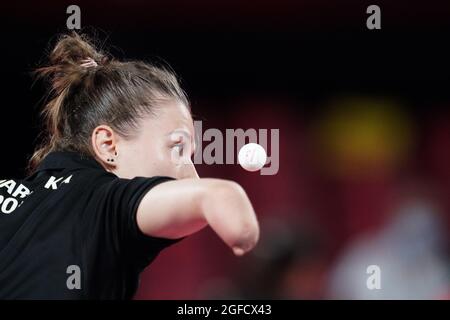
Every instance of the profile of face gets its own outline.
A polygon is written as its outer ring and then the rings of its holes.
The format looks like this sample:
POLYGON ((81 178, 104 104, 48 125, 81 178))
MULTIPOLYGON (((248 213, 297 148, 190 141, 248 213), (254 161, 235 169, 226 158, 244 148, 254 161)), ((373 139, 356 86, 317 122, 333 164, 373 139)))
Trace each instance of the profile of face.
POLYGON ((178 179, 189 178, 199 178, 192 161, 195 145, 193 120, 189 109, 179 100, 162 100, 157 107, 154 114, 144 116, 138 120, 137 130, 132 129, 132 135, 128 137, 123 137, 107 125, 101 125, 95 128, 92 134, 92 145, 97 159, 107 171, 111 172, 121 178, 131 179, 135 177, 168 176, 178 179))

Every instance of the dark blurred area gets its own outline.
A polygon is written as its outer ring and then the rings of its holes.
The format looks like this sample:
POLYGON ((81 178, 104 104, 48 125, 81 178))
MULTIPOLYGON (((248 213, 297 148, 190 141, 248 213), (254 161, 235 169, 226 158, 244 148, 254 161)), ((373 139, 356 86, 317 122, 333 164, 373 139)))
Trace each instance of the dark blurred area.
POLYGON ((446 299, 450 297, 448 242, 450 222, 450 65, 450 6, 444 2, 414 4, 406 1, 380 2, 382 30, 368 30, 366 9, 370 1, 259 1, 254 3, 237 1, 132 1, 21 2, 2 4, 2 108, 0 128, 3 143, 0 177, 22 177, 39 133, 39 110, 45 97, 45 86, 31 77, 30 72, 42 62, 57 35, 66 31, 67 5, 80 5, 82 30, 99 39, 99 44, 119 59, 137 59, 168 62, 179 75, 191 101, 195 118, 203 121, 203 128, 280 129, 280 167, 277 175, 265 176, 245 171, 238 165, 198 165, 199 175, 232 179, 242 184, 253 202, 262 226, 261 241, 253 252, 242 258, 236 258, 211 230, 205 229, 162 253, 143 275, 137 299, 285 298, 289 299, 446 299), (368 265, 379 265, 382 271, 382 290, 367 290, 368 265))

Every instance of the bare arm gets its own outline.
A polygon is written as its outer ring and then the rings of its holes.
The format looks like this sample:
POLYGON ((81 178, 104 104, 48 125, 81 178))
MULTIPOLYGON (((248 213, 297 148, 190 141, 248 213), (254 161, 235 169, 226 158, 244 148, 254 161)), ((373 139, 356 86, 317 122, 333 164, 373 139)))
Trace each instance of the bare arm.
POLYGON ((205 178, 203 179, 187 179, 170 181, 157 185, 145 195, 139 206, 137 214, 137 222, 139 227, 144 234, 151 236, 175 239, 194 233, 209 225, 218 235, 233 251, 236 255, 242 255, 252 249, 256 244, 259 238, 259 228, 257 219, 252 206, 244 190, 237 183, 226 180, 205 178))

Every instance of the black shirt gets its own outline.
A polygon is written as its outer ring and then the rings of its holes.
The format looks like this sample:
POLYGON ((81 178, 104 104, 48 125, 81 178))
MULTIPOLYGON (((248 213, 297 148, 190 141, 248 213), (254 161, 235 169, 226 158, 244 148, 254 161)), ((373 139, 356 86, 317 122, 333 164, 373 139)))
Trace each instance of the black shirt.
POLYGON ((173 179, 168 177, 162 177, 122 179, 106 171, 95 159, 70 152, 54 152, 47 156, 33 175, 22 180, 0 179, 0 299, 128 299, 132 298, 138 286, 140 272, 153 261, 161 250, 182 239, 172 240, 145 236, 139 229, 136 222, 136 212, 141 199, 150 189, 158 184, 173 179))

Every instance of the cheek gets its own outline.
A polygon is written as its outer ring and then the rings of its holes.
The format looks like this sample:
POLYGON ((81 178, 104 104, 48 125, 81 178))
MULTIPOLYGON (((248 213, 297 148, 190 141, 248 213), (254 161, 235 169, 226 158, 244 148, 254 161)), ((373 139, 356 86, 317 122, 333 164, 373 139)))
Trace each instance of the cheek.
POLYGON ((174 176, 176 175, 177 167, 172 158, 171 150, 168 146, 164 144, 156 145, 153 149, 149 149, 147 153, 147 157, 149 165, 156 174, 161 175, 165 175, 174 176))
POLYGON ((134 147, 135 151, 139 155, 132 161, 140 164, 141 169, 145 174, 147 176, 151 176, 162 175, 176 177, 178 176, 179 167, 172 159, 172 150, 165 140, 157 141, 154 137, 151 139, 146 139, 142 138, 134 147), (147 143, 151 141, 154 143, 147 143))

